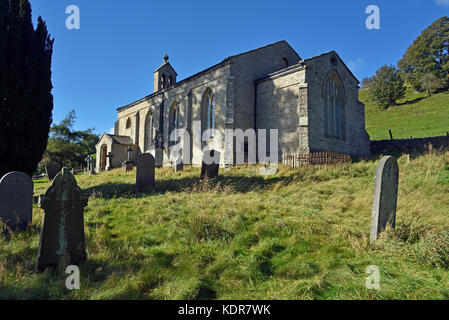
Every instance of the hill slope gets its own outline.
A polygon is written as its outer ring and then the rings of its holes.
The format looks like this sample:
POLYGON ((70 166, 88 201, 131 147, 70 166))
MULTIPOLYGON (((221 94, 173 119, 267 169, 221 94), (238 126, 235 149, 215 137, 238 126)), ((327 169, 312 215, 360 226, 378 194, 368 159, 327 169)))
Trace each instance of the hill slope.
MULTIPOLYGON (((232 168, 211 181, 200 182, 198 168, 188 168, 183 172, 174 173, 169 169, 156 169, 156 192, 136 193, 132 191, 136 174, 117 170, 93 176, 77 177, 78 184, 91 195, 85 211, 85 226, 88 260, 81 267, 81 290, 69 291, 65 289, 65 273, 36 275, 34 271, 43 213, 35 204, 33 226, 26 232, 5 236, 0 234, 0 298, 35 299, 324 299, 449 299, 449 153, 442 155, 426 155, 408 162, 405 156, 399 159, 400 181, 396 232, 388 232, 372 246, 368 243, 374 178, 377 162, 362 162, 325 171, 317 168, 293 169, 282 167, 276 176, 260 177, 250 168, 232 168), (379 291, 366 289, 366 268, 371 265, 379 266, 381 277, 379 291)), ((48 181, 37 181, 35 191, 41 195, 48 186, 48 181)))
POLYGON ((382 112, 371 100, 367 90, 361 90, 359 98, 366 106, 366 128, 372 140, 379 140, 390 139, 389 132, 390 128, 395 139, 417 138, 433 136, 440 136, 445 135, 449 130, 449 91, 441 93, 428 97, 426 93, 415 93, 408 89, 405 98, 398 101, 398 106, 392 107, 382 112))

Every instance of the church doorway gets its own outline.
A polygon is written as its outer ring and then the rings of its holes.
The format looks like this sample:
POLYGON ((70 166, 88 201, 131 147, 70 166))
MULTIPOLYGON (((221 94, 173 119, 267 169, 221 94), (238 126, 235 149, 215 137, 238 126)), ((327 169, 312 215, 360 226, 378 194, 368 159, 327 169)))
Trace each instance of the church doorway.
POLYGON ((107 146, 105 143, 103 146, 102 144, 100 155, 100 171, 105 171, 106 169, 107 150, 107 146))

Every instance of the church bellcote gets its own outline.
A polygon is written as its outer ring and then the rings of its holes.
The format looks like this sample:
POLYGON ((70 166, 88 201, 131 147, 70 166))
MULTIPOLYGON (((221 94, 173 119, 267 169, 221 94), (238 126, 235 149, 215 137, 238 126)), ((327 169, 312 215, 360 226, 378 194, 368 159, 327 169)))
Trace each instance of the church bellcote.
POLYGON ((164 55, 164 62, 159 68, 154 71, 154 92, 161 91, 159 90, 165 89, 175 84, 176 82, 177 73, 175 71, 168 60, 170 60, 169 59, 168 55, 164 55))

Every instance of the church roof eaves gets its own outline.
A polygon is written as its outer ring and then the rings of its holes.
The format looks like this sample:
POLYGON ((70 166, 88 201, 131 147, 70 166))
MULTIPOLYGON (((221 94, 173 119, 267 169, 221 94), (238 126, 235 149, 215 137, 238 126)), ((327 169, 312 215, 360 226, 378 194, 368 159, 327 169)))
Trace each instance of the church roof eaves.
POLYGON ((177 75, 178 75, 174 69, 171 65, 170 62, 164 62, 160 67, 156 69, 153 73, 158 71, 166 65, 169 65, 175 73, 177 75))
POLYGON ((135 145, 132 140, 129 136, 122 136, 118 135, 106 134, 108 136, 112 139, 114 143, 122 145, 135 145))
POLYGON ((169 88, 160 90, 149 95, 136 101, 124 106, 117 109, 118 112, 125 110, 149 99, 163 93, 163 92, 179 86, 197 77, 214 70, 227 64, 231 62, 226 58, 221 62, 201 71, 178 82, 177 82, 171 86, 169 88))
POLYGON ((255 81, 257 84, 270 79, 273 79, 289 74, 305 68, 306 67, 302 64, 296 64, 280 70, 272 73, 267 76, 266 76, 255 81))
POLYGON ((335 50, 333 50, 328 52, 303 60, 299 62, 302 63, 313 60, 315 59, 320 58, 326 55, 335 54, 339 59, 342 63, 345 68, 347 69, 350 74, 357 82, 357 83, 361 83, 360 82, 357 78, 341 58, 335 50))
MULTIPOLYGON (((208 68, 201 71, 178 82, 177 82, 168 88, 160 90, 138 100, 129 104, 116 109, 119 112, 125 110, 160 94, 167 90, 174 88, 199 76, 230 63, 231 59, 232 59, 264 49, 283 43, 290 47, 297 55, 300 60, 301 58, 286 40, 281 40, 249 51, 227 57, 222 61, 208 68)), ((165 63, 161 67, 157 68, 155 72, 161 68, 165 63)))

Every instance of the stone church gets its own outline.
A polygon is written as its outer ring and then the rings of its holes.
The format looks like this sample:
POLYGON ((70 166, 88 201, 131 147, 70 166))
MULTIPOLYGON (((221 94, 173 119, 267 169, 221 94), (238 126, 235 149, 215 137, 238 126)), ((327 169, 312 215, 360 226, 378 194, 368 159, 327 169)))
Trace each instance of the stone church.
MULTIPOLYGON (((304 60, 286 41, 280 41, 251 51, 226 58, 221 62, 181 81, 177 81, 177 74, 166 55, 162 65, 154 71, 153 93, 139 100, 117 109, 118 120, 115 124, 114 134, 104 134, 97 145, 97 172, 119 167, 129 158, 134 161, 139 153, 153 153, 157 166, 170 166, 173 162, 173 144, 169 134, 176 129, 183 129, 192 134, 192 123, 201 123, 201 130, 214 129, 222 133, 200 142, 190 141, 188 153, 181 152, 184 164, 201 165, 203 150, 213 139, 221 139, 220 166, 235 165, 235 139, 225 138, 225 130, 278 129, 278 159, 287 154, 305 154, 318 151, 324 151, 351 155, 355 157, 366 157, 370 155, 370 140, 365 128, 365 107, 358 99, 359 82, 335 51, 304 60)), ((245 139, 245 153, 249 150, 245 139)))

